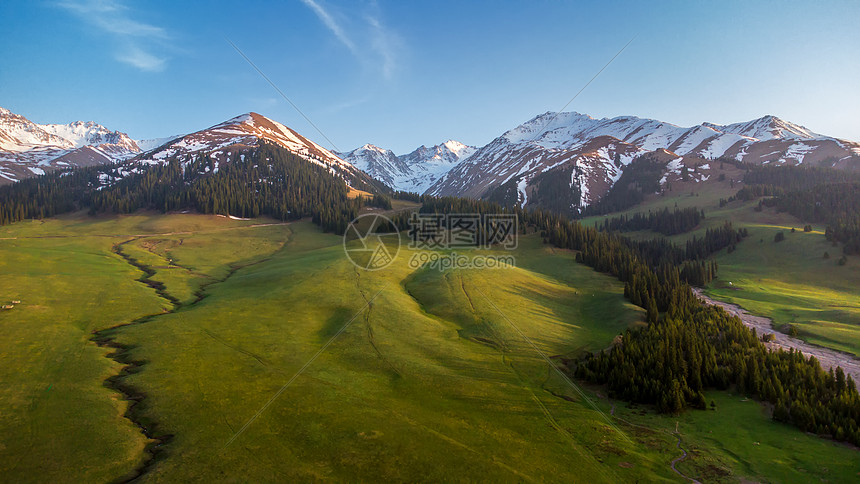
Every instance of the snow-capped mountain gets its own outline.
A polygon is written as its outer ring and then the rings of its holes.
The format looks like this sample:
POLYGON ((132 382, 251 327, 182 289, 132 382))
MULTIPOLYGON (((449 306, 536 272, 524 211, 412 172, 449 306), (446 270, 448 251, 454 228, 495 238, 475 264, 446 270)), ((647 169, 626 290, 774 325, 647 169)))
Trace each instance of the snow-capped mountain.
POLYGON ((135 141, 138 146, 142 152, 146 152, 158 148, 167 143, 183 136, 185 136, 181 134, 177 135, 166 137, 136 140, 135 141))
POLYGON ((450 170, 475 152, 476 148, 449 139, 444 143, 430 147, 422 146, 410 153, 398 156, 391 151, 368 144, 352 151, 340 154, 342 158, 387 185, 397 190, 422 193, 450 170))
POLYGON ((703 123, 703 126, 709 127, 717 131, 734 134, 756 139, 760 141, 765 141, 775 139, 795 139, 802 140, 807 139, 822 138, 823 136, 813 132, 802 126, 796 125, 771 115, 768 115, 763 117, 749 122, 726 125, 717 125, 709 123, 703 123))
POLYGON ((723 126, 705 123, 688 129, 656 120, 628 116, 612 118, 595 119, 587 115, 572 112, 542 114, 503 134, 451 170, 426 191, 430 194, 485 197, 498 187, 506 184, 516 185, 518 202, 526 206, 534 178, 550 170, 569 170, 571 191, 582 194, 577 205, 585 206, 601 198, 620 176, 621 170, 637 156, 661 149, 679 159, 681 164, 701 165, 703 160, 724 157, 751 163, 805 164, 860 169, 860 144, 820 135, 800 126, 769 116, 748 122, 723 126))
POLYGON ((53 124, 41 125, 40 127, 47 132, 55 135, 71 142, 75 148, 80 148, 87 145, 96 146, 107 144, 122 146, 128 151, 135 151, 140 149, 137 144, 124 133, 116 131, 111 131, 104 127, 92 121, 87 122, 79 121, 66 124, 53 124))
POLYGON ((351 164, 347 163, 331 152, 306 138, 290 128, 257 113, 251 112, 236 117, 203 130, 175 138, 140 156, 135 160, 147 163, 161 162, 174 157, 185 159, 196 154, 206 154, 212 157, 216 163, 226 161, 229 154, 239 148, 257 146, 261 139, 274 142, 312 162, 342 171, 353 173, 357 171, 351 164))
POLYGON ((437 165, 450 165, 455 164, 470 156, 476 151, 475 147, 468 146, 454 140, 449 140, 444 143, 428 148, 422 145, 411 153, 399 156, 410 165, 429 163, 437 165))
POLYGON ((397 187, 400 180, 409 175, 411 171, 409 166, 398 158, 391 150, 384 149, 371 144, 365 144, 365 145, 349 152, 339 153, 340 157, 374 178, 381 181, 390 187, 397 187))
POLYGON ((232 156, 258 146, 262 140, 273 142, 311 162, 327 168, 333 175, 342 177, 350 184, 355 181, 362 183, 374 183, 372 179, 351 164, 344 161, 336 155, 284 125, 252 111, 203 130, 170 139, 165 142, 154 140, 149 144, 157 147, 125 162, 110 174, 102 177, 102 184, 110 184, 118 179, 141 170, 143 166, 165 163, 172 159, 176 159, 181 163, 189 163, 199 155, 207 155, 212 159, 214 172, 218 170, 221 165, 230 161, 232 156))
POLYGON ((0 107, 0 184, 13 182, 31 176, 44 174, 46 170, 98 164, 127 159, 136 155, 140 150, 136 142, 124 133, 110 130, 96 123, 79 121, 68 124, 55 124, 39 125, 22 116, 0 107))

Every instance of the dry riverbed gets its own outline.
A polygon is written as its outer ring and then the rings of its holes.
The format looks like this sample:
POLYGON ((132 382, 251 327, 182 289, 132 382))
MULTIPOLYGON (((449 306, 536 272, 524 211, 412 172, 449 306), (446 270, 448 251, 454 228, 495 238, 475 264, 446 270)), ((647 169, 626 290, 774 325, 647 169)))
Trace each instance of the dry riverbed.
POLYGON ((791 347, 807 356, 815 356, 825 371, 838 366, 842 367, 846 374, 851 376, 856 384, 860 383, 860 361, 849 354, 811 344, 799 339, 791 337, 774 329, 770 318, 752 315, 739 306, 712 299, 704 294, 701 289, 693 288, 694 293, 707 304, 719 306, 731 314, 737 316, 747 326, 755 329, 758 335, 773 334, 774 340, 764 344, 773 350, 780 348, 788 351, 791 347))

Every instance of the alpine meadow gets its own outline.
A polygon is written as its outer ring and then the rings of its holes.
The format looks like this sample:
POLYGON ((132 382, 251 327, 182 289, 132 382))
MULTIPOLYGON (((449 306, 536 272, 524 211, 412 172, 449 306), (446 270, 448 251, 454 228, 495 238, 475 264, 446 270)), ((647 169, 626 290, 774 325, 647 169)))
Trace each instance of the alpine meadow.
POLYGON ((0 483, 85 482, 696 482, 856 482, 860 477, 860 151, 858 73, 858 4, 838 2, 604 4, 584 1, 558 4, 302 0, 200 5, 161 1, 79 0, 40 2, 11 1, 0 5, 7 42, 0 46, 0 346, 0 483))

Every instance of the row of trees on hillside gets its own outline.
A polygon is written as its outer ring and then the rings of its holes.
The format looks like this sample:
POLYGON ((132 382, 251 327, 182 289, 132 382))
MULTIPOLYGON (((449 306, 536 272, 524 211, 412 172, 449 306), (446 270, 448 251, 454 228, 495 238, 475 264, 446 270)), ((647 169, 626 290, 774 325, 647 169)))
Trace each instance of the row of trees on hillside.
POLYGON ((41 218, 72 211, 86 209, 93 213, 129 213, 142 209, 158 210, 163 212, 188 209, 204 213, 248 217, 269 216, 283 221, 310 217, 326 231, 342 233, 364 204, 372 204, 390 209, 391 203, 387 196, 378 194, 368 199, 360 197, 349 199, 347 186, 343 180, 331 174, 326 168, 310 162, 273 143, 263 143, 255 149, 234 153, 231 160, 217 164, 208 156, 202 155, 183 163, 176 159, 157 165, 143 164, 86 168, 29 179, 0 189, 0 222, 5 224, 29 218, 41 218), (103 184, 102 180, 117 179, 113 184, 103 184))
POLYGON ((676 208, 671 212, 668 207, 661 210, 646 213, 638 212, 631 216, 621 215, 610 218, 606 218, 597 226, 604 231, 618 231, 625 232, 630 231, 649 230, 669 236, 687 232, 696 227, 705 216, 704 212, 694 207, 685 208, 680 210, 676 208))
POLYGON ((584 217, 594 215, 601 215, 625 210, 642 202, 646 195, 661 191, 660 181, 666 168, 666 162, 660 161, 656 155, 646 154, 638 157, 625 167, 617 181, 600 200, 584 209, 581 214, 584 217))
POLYGON ((575 375, 579 378, 607 385, 611 396, 629 401, 656 404, 658 412, 677 413, 688 407, 704 409, 706 405, 704 391, 709 388, 726 389, 732 384, 741 392, 774 405, 773 416, 775 420, 791 423, 803 430, 831 436, 836 439, 860 443, 860 400, 854 381, 839 368, 825 372, 813 357, 808 359, 800 352, 770 351, 756 338, 756 334, 745 327, 733 316, 718 308, 689 305, 640 330, 629 331, 623 336, 622 343, 611 350, 584 357, 573 365, 575 375))
MULTIPOLYGON (((668 250, 669 256, 660 255, 668 246, 666 241, 632 242, 616 234, 599 231, 545 211, 527 212, 513 208, 523 225, 535 226, 553 245, 578 251, 577 259, 598 271, 610 273, 625 283, 625 295, 634 303, 646 310, 648 326, 625 332, 622 343, 600 353, 565 362, 569 372, 580 378, 606 385, 613 396, 630 401, 654 404, 660 412, 676 413, 688 408, 705 408, 704 389, 723 389, 733 386, 743 393, 774 404, 773 419, 790 423, 804 430, 860 444, 860 400, 855 383, 838 368, 826 373, 814 358, 808 358, 797 352, 769 351, 753 331, 744 326, 740 320, 718 307, 704 305, 694 296, 684 275, 685 268, 697 267, 714 277, 717 267, 705 259, 711 250, 738 242, 744 234, 727 224, 711 232, 688 248, 675 247, 668 250), (673 262, 683 253, 684 261, 673 262)), ((437 213, 492 212, 504 208, 479 201, 423 197, 423 211, 437 213)))
POLYGON ((776 167, 751 167, 744 178, 746 185, 733 198, 746 201, 764 197, 760 202, 760 207, 774 207, 777 211, 787 212, 804 222, 826 224, 826 236, 829 241, 842 243, 845 255, 860 254, 860 175, 830 168, 776 167))

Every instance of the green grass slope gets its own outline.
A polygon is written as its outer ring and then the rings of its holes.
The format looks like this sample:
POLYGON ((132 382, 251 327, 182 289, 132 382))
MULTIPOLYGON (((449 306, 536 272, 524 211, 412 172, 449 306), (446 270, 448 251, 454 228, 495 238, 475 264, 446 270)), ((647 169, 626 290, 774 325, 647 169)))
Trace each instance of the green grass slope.
MULTIPOLYGON (((824 226, 813 226, 813 232, 805 233, 801 230, 804 224, 791 215, 766 208, 762 212, 755 211, 756 201, 745 202, 735 201, 720 208, 718 199, 733 196, 742 185, 730 186, 729 178, 739 179, 742 175, 734 166, 725 165, 726 181, 682 184, 664 196, 653 195, 640 205, 621 213, 629 214, 673 208, 697 207, 705 211, 706 217, 696 230, 669 238, 682 245, 689 237, 700 236, 709 228, 721 225, 728 219, 736 227, 746 227, 751 235, 738 245, 735 252, 722 251, 714 255, 719 265, 718 278, 705 289, 709 296, 741 306, 754 314, 772 318, 776 327, 792 324, 798 328, 800 337, 810 342, 860 356, 860 256, 849 257, 844 267, 836 263, 842 255, 842 246, 833 246, 824 239, 824 226), (783 232, 787 238, 782 242, 774 243, 776 232, 783 232)), ((661 236, 654 232, 642 231, 625 233, 632 238, 645 239, 661 236)), ((603 216, 587 218, 584 222, 592 225, 602 220, 603 216)))
POLYGON ((379 272, 359 271, 345 259, 340 239, 306 222, 286 225, 203 216, 142 214, 115 218, 68 217, 4 227, 0 233, 3 296, 23 303, 0 314, 0 382, 0 476, 10 481, 109 481, 132 476, 147 461, 141 481, 380 481, 609 482, 679 480, 669 464, 681 455, 672 432, 677 419, 689 458, 676 468, 699 479, 804 481, 809 477, 846 482, 860 471, 856 451, 771 422, 762 406, 717 393, 718 411, 692 411, 676 418, 619 407, 613 411, 597 389, 577 391, 553 372, 531 345, 552 358, 607 348, 618 333, 642 322, 642 311, 623 299, 621 283, 574 262, 574 254, 542 245, 536 235, 521 237, 514 269, 440 271, 408 266, 412 252, 404 247, 393 265, 379 272), (149 442, 124 414, 128 404, 103 382, 121 367, 91 340, 94 331, 131 349, 123 357, 145 363, 121 380, 143 396, 131 415, 135 422, 173 437, 150 462, 144 448, 149 442), (806 474, 779 468, 781 464, 803 468, 806 474))
MULTIPOLYGON (((147 459, 143 449, 149 442, 135 425, 123 416, 129 404, 119 394, 104 385, 105 379, 118 373, 122 366, 106 356, 110 350, 92 343, 93 332, 128 322, 148 314, 161 314, 173 306, 137 280, 142 274, 113 252, 114 245, 142 234, 181 232, 225 233, 245 223, 215 217, 140 215, 107 219, 73 216, 43 221, 25 222, 0 228, 0 304, 21 301, 12 309, 0 311, 0 480, 8 482, 108 482, 133 473, 147 459)), ((247 258, 267 248, 245 246, 236 239, 220 250, 213 244, 206 244, 222 258, 218 265, 229 263, 231 254, 247 258)))
MULTIPOLYGON (((659 453, 630 444, 553 374, 539 357, 519 339, 487 299, 497 305, 550 355, 605 347, 615 334, 639 320, 641 315, 624 302, 619 283, 575 263, 570 253, 555 257, 556 266, 541 273, 522 269, 450 273, 411 270, 404 252, 391 270, 370 273, 359 271, 344 258, 340 238, 318 233, 314 226, 298 223, 287 246, 266 262, 238 271, 223 283, 209 288, 209 296, 192 308, 115 331, 118 341, 136 346, 132 357, 148 360, 144 370, 128 378, 135 387, 151 389, 144 404, 148 415, 175 436, 145 478, 150 480, 219 478, 258 480, 454 480, 541 481, 567 479, 605 480, 669 477, 659 453), (241 435, 228 442, 348 320, 350 325, 241 435), (617 466, 623 460, 637 463, 632 468, 617 466), (564 272, 565 280, 557 279, 552 272, 564 272)), ((519 252, 525 261, 539 258, 545 250, 533 236, 519 252)))

